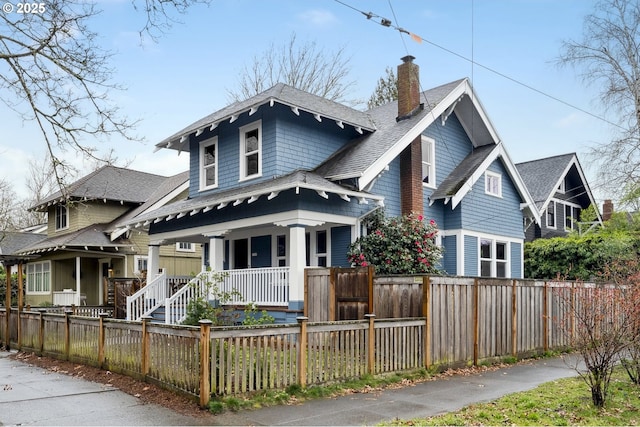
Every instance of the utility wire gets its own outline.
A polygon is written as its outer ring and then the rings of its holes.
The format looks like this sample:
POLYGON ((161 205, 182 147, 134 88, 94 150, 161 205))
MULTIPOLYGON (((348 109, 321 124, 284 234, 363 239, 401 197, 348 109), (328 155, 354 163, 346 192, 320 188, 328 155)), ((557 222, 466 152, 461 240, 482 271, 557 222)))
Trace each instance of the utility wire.
POLYGON ((356 8, 340 0, 333 0, 344 6, 360 13, 370 20, 384 27, 392 28, 402 33, 410 35, 412 39, 422 41, 470 63, 486 70, 525 88, 562 104, 608 124, 626 131, 629 130, 624 127, 584 109, 534 87, 517 79, 483 64, 476 62, 473 58, 469 58, 452 50, 422 37, 403 28, 393 24, 391 20, 371 12, 366 12, 356 8))

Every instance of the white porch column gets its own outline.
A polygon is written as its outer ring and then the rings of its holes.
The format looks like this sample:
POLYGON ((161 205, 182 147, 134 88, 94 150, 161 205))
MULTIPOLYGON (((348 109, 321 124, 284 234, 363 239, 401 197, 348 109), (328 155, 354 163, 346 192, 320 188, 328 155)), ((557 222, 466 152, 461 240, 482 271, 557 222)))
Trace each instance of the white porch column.
POLYGON ((304 302, 304 270, 306 266, 306 255, 305 228, 303 225, 295 224, 289 227, 289 237, 290 247, 289 256, 290 274, 289 297, 290 301, 304 302))
POLYGON ((149 281, 153 279, 158 274, 159 270, 159 255, 160 245, 156 244, 149 244, 148 248, 149 252, 148 251, 147 268, 147 280, 149 281))
POLYGON ((76 290, 76 296, 75 301, 76 305, 80 305, 81 303, 81 258, 76 256, 75 261, 75 268, 76 290))
POLYGON ((209 244, 209 265, 212 271, 222 271, 224 267, 223 268, 224 256, 224 238, 221 236, 210 237, 209 244))

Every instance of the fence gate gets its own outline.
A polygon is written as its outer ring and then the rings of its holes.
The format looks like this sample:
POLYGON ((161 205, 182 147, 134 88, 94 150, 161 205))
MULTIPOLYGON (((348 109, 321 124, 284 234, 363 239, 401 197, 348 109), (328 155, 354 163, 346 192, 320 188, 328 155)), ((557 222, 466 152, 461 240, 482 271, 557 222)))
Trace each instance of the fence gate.
POLYGON ((366 313, 371 313, 373 306, 373 268, 344 268, 333 267, 329 268, 313 268, 305 270, 305 303, 304 312, 311 322, 324 321, 351 320, 363 320, 366 313))

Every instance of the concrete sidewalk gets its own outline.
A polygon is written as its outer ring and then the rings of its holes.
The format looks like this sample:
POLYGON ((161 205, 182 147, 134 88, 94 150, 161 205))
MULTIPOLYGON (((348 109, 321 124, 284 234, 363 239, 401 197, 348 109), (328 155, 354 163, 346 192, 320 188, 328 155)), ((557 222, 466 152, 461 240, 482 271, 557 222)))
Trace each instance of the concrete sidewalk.
POLYGON ((401 388, 308 401, 298 405, 280 406, 222 414, 206 418, 187 417, 156 405, 145 404, 132 396, 105 386, 62 374, 53 373, 8 358, 9 353, 0 351, 0 425, 241 425, 370 425, 386 421, 430 416, 457 410, 472 403, 491 401, 504 395, 533 388, 542 383, 578 374, 572 367, 576 359, 572 356, 535 360, 477 374, 445 377, 401 388))

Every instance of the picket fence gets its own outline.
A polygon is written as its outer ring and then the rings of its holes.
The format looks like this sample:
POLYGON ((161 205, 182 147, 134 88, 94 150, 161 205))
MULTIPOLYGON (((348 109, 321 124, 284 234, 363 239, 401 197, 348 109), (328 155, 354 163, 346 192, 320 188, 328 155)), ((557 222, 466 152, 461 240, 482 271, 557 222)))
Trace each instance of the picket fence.
POLYGON ((150 318, 135 322, 108 318, 107 314, 92 318, 75 315, 0 309, 0 342, 10 347, 51 357, 70 360, 137 377, 194 396, 204 407, 212 396, 244 394, 267 389, 282 389, 295 384, 304 386, 325 384, 359 377, 365 374, 379 374, 428 368, 443 369, 447 367, 481 363, 505 357, 523 357, 553 349, 567 349, 571 342, 571 331, 555 320, 565 319, 568 313, 563 300, 584 284, 507 280, 485 280, 439 277, 420 277, 386 282, 377 292, 401 292, 407 305, 418 304, 411 288, 422 287, 421 304, 423 316, 406 318, 377 318, 375 314, 367 314, 363 320, 326 322, 309 322, 306 317, 300 317, 297 324, 224 327, 212 327, 209 321, 201 321, 200 327, 176 326, 152 323, 150 318))

